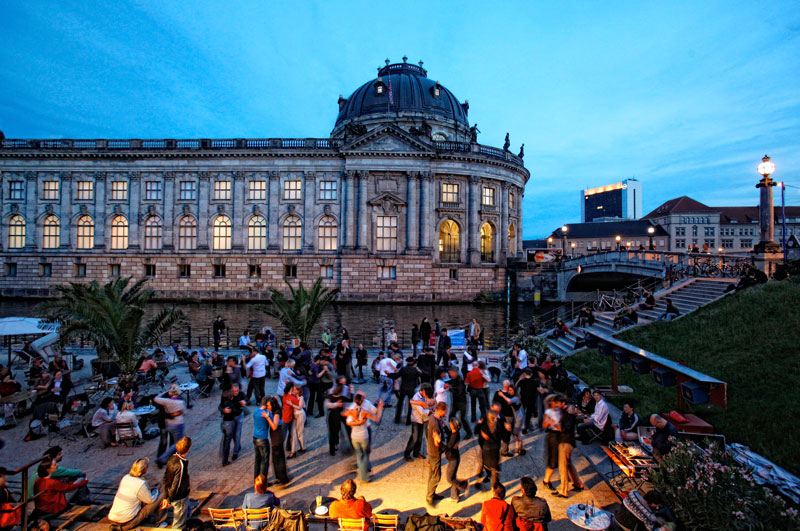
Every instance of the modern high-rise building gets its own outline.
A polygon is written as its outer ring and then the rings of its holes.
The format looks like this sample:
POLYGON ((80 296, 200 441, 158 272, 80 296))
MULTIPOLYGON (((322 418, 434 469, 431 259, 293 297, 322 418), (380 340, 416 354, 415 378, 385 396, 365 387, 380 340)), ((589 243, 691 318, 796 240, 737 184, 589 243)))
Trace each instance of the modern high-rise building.
POLYGON ((618 221, 622 219, 639 219, 642 214, 642 193, 641 182, 632 178, 620 182, 581 191, 581 222, 604 221, 618 221))

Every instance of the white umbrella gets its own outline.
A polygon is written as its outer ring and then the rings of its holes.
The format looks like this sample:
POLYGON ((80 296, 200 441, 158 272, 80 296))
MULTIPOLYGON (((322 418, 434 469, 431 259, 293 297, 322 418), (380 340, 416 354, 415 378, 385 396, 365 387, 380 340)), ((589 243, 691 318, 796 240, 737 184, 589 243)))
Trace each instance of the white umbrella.
POLYGON ((43 320, 36 318, 10 317, 0 318, 0 336, 11 336, 22 335, 45 334, 57 329, 57 325, 43 322, 43 320))

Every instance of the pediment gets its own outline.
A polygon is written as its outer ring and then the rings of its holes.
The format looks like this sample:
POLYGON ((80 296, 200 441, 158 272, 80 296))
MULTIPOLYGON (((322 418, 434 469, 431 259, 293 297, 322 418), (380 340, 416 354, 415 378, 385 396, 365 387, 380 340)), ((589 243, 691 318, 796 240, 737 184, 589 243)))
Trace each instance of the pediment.
POLYGON ((342 152, 367 152, 390 153, 429 153, 433 155, 434 151, 430 146, 397 127, 392 125, 387 125, 375 129, 353 140, 342 148, 342 152))
POLYGON ((406 206, 406 202, 401 198, 394 194, 389 192, 383 192, 373 198, 367 202, 368 205, 373 206, 392 206, 399 207, 406 206))

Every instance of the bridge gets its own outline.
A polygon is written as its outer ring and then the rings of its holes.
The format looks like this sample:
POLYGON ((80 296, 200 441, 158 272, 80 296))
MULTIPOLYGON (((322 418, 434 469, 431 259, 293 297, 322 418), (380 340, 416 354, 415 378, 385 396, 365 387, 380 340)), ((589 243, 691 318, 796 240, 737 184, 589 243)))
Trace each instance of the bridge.
POLYGON ((558 300, 567 300, 567 294, 575 281, 595 275, 613 274, 646 278, 667 278, 671 273, 680 276, 708 277, 739 276, 746 258, 714 254, 672 252, 637 250, 619 250, 579 256, 562 260, 556 269, 558 292, 558 300))

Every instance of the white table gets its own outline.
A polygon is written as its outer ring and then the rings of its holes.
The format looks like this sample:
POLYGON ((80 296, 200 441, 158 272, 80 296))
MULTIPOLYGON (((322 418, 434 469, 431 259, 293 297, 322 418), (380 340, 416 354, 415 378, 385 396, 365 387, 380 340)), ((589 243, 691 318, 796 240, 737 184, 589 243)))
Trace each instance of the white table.
POLYGON ((595 508, 593 515, 587 517, 586 512, 590 507, 584 505, 584 509, 580 509, 579 505, 584 504, 576 504, 569 507, 566 512, 568 518, 571 522, 580 527, 585 529, 602 531, 607 529, 612 525, 613 518, 611 513, 595 508))

